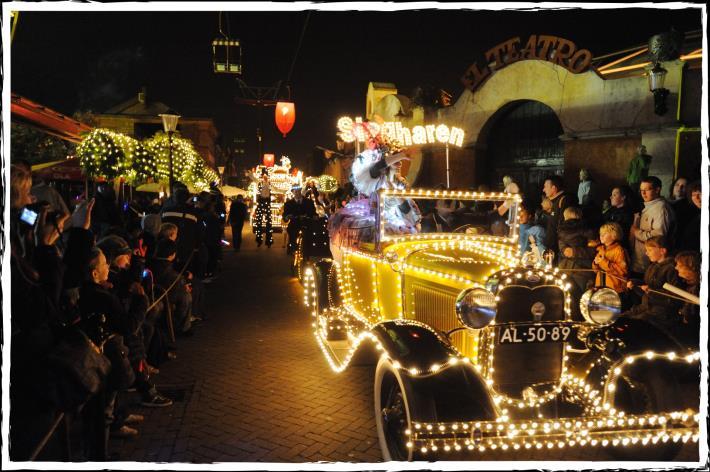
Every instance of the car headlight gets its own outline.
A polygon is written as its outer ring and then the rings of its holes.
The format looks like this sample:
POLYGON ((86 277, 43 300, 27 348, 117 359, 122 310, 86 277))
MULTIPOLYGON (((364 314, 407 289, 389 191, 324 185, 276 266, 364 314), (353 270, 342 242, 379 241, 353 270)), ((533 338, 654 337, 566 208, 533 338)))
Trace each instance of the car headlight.
POLYGON ((482 288, 474 288, 464 290, 458 295, 456 302, 456 312, 459 319, 462 324, 470 328, 479 329, 488 325, 495 319, 497 306, 495 295, 489 291, 482 288))
POLYGON ((606 325, 614 322, 621 315, 621 300, 619 294, 615 291, 609 288, 604 288, 597 290, 589 290, 583 294, 580 300, 580 311, 586 321, 601 325, 606 325))

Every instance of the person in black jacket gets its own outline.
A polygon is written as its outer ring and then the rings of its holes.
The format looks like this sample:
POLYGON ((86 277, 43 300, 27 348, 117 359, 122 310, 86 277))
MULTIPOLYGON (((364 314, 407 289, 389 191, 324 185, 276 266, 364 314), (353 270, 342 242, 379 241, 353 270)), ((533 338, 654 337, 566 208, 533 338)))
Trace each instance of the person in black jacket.
MULTIPOLYGON (((568 270, 567 274, 572 284, 571 293, 574 300, 578 300, 589 284, 594 278, 594 274, 591 270, 593 260, 596 254, 594 242, 597 238, 596 231, 588 227, 582 219, 582 210, 578 207, 568 207, 563 211, 564 220, 558 228, 559 269, 568 270)), ((577 313, 574 305, 573 312, 577 313)))
POLYGON ((677 250, 687 250, 700 252, 700 226, 702 198, 701 181, 697 180, 688 185, 687 192, 688 209, 684 216, 685 222, 678 221, 678 231, 679 237, 677 243, 677 250))
POLYGON ((628 289, 640 290, 642 294, 641 303, 634 306, 622 315, 631 318, 642 319, 670 333, 675 331, 680 320, 678 313, 682 303, 675 299, 664 295, 665 290, 663 286, 666 282, 677 287, 682 287, 682 283, 676 270, 674 258, 669 256, 669 248, 666 239, 662 236, 654 236, 645 241, 645 247, 650 263, 645 272, 643 283, 632 279, 627 284, 628 289))
POLYGON ((106 182, 98 183, 95 199, 95 206, 92 219, 92 231, 99 237, 106 235, 109 228, 114 227, 121 226, 123 222, 121 213, 116 202, 116 195, 112 186, 106 182))
MULTIPOLYGON (((563 213, 566 208, 576 205, 576 196, 567 194, 564 188, 564 183, 561 177, 557 175, 552 175, 547 177, 544 183, 543 190, 545 197, 549 199, 552 207, 547 220, 545 247, 553 249, 558 247, 558 228, 563 220, 563 213)), ((561 257, 558 253, 557 258, 561 257)))
MULTIPOLYGON (((166 223, 174 223, 178 228, 178 234, 176 264, 180 269, 190 261, 189 271, 198 276, 202 276, 201 262, 197 253, 202 242, 203 232, 198 223, 200 211, 188 202, 190 195, 185 185, 178 182, 174 184, 173 195, 165 202, 161 215, 161 222, 166 223)), ((195 201, 199 197, 194 197, 195 201)))
MULTIPOLYGON (((96 346, 102 348, 109 339, 120 339, 115 336, 124 337, 138 328, 138 324, 135 319, 127 314, 121 301, 106 288, 109 274, 109 265, 104 254, 98 247, 93 247, 86 271, 86 278, 80 289, 79 304, 80 317, 78 324, 96 346)), ((116 415, 119 411, 117 403, 118 391, 122 388, 128 388, 120 385, 127 372, 117 356, 111 359, 111 375, 103 393, 95 400, 103 410, 104 420, 103 430, 99 432, 101 437, 95 438, 99 444, 100 456, 106 457, 108 452, 108 440, 110 428, 119 429, 123 427, 123 415, 116 415)))
POLYGON ((158 241, 155 256, 151 264, 151 269, 156 283, 164 290, 169 290, 168 297, 169 302, 176 307, 172 316, 178 334, 189 336, 193 334, 192 325, 192 297, 190 291, 190 287, 186 282, 184 277, 172 266, 176 258, 177 246, 175 242, 168 239, 162 239, 158 241))
POLYGON ((634 205, 632 202, 632 195, 630 187, 625 185, 613 187, 610 197, 610 208, 602 214, 602 219, 604 223, 615 223, 619 224, 623 232, 622 238, 620 242, 627 251, 630 251, 629 238, 629 232, 634 220, 634 205))
POLYGON ((283 221, 288 223, 287 230, 289 243, 288 243, 287 254, 293 254, 296 248, 296 243, 299 230, 305 227, 305 218, 314 218, 316 214, 314 203, 310 198, 303 198, 300 187, 295 187, 292 189, 293 197, 284 204, 283 221))
POLYGON ((232 233, 233 250, 237 253, 240 249, 242 240, 242 232, 244 223, 248 215, 248 210, 242 195, 238 195, 235 200, 232 200, 228 220, 231 227, 232 233))

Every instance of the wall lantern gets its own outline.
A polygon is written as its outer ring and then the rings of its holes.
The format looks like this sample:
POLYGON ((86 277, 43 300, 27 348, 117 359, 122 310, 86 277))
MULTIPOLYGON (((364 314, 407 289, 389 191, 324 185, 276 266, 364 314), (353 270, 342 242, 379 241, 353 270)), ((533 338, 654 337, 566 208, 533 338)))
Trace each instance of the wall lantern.
POLYGON ((646 74, 648 79, 649 89, 654 94, 654 112, 660 116, 664 115, 667 111, 666 103, 665 103, 667 95, 669 94, 669 90, 664 87, 665 78, 667 74, 667 70, 661 66, 658 61, 652 68, 648 70, 646 74))
POLYGON ((263 165, 266 167, 273 167, 274 165, 275 159, 275 155, 273 154, 264 154, 263 157, 263 165))
POLYGON ((285 138, 288 132, 290 132, 294 125, 295 121, 295 104, 292 102, 277 102, 275 109, 275 120, 278 128, 285 138))
POLYGON ((665 101, 670 91, 664 88, 664 82, 668 71, 661 66, 661 62, 675 60, 679 57, 684 38, 684 34, 672 29, 670 31, 654 35, 648 40, 648 50, 650 61, 655 65, 646 72, 650 91, 654 94, 654 112, 658 115, 664 115, 667 111, 665 101))

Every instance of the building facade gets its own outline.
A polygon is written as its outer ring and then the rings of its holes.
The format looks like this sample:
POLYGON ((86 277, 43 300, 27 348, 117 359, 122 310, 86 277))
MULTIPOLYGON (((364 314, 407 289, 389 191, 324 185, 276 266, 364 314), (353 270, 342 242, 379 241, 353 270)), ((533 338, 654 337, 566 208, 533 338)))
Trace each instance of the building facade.
MULTIPOLYGON (((464 148, 451 161, 452 187, 469 187, 484 183, 500 189, 502 176, 508 174, 516 179, 527 194, 539 192, 546 174, 562 175, 569 190, 576 190, 580 168, 588 169, 603 196, 608 196, 612 186, 625 183, 629 165, 641 144, 652 157, 649 174, 661 178, 665 196, 674 178, 682 175, 690 180, 700 178, 701 153, 700 138, 700 116, 702 79, 700 42, 686 41, 674 59, 656 61, 648 47, 625 50, 625 55, 609 55, 596 63, 591 58, 585 70, 574 70, 579 63, 563 62, 550 56, 530 53, 530 58, 523 57, 524 51, 503 50, 498 46, 499 55, 485 55, 494 61, 484 69, 473 64, 462 81, 467 87, 453 106, 439 109, 439 120, 465 129, 466 142, 464 148), (667 71, 664 88, 668 91, 664 101, 668 111, 664 114, 656 113, 655 99, 649 88, 647 70, 657 61, 667 71)), ((441 181, 446 171, 439 151, 419 184, 430 185, 441 181)))
MULTIPOLYGON (((96 114, 95 118, 97 127, 110 129, 138 139, 142 139, 152 136, 157 132, 163 130, 162 120, 159 115, 167 112, 171 109, 161 102, 149 100, 145 88, 134 97, 100 114, 96 114)), ((212 169, 216 169, 217 143, 218 132, 213 120, 209 118, 183 117, 179 120, 177 130, 184 138, 191 140, 196 150, 212 169)))

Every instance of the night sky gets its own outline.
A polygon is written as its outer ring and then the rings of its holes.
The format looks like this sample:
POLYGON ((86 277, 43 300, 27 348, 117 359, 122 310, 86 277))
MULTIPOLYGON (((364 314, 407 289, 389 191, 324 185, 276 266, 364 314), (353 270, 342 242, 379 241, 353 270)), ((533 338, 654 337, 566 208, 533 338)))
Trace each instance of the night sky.
MULTIPOLYGON (((284 139, 275 127, 273 107, 263 109, 264 152, 289 155, 297 166, 305 165, 314 145, 334 148, 336 135, 335 124, 340 115, 364 115, 367 86, 370 81, 392 82, 407 96, 418 85, 430 85, 447 90, 457 99, 463 90, 460 79, 467 67, 491 47, 516 35, 525 41, 530 34, 549 34, 569 39, 596 56, 646 43, 650 36, 673 28, 684 32, 702 29, 701 10, 619 8, 610 10, 531 10, 527 11, 417 10, 402 12, 346 11, 334 12, 312 11, 291 80, 297 115, 294 130, 284 139)), ((220 36, 217 11, 173 12, 169 11, 109 12, 110 4, 101 4, 93 12, 21 12, 12 46, 11 55, 10 90, 68 115, 80 109, 101 112, 136 95, 142 85, 148 87, 148 96, 170 106, 184 116, 213 117, 225 145, 235 137, 247 138, 248 164, 258 164, 255 131, 257 120, 256 108, 234 103, 240 94, 233 76, 212 73, 211 41, 220 36)), ((269 87, 286 80, 308 12, 258 12, 232 11, 222 13, 222 30, 243 43, 243 80, 250 86, 269 87)))

